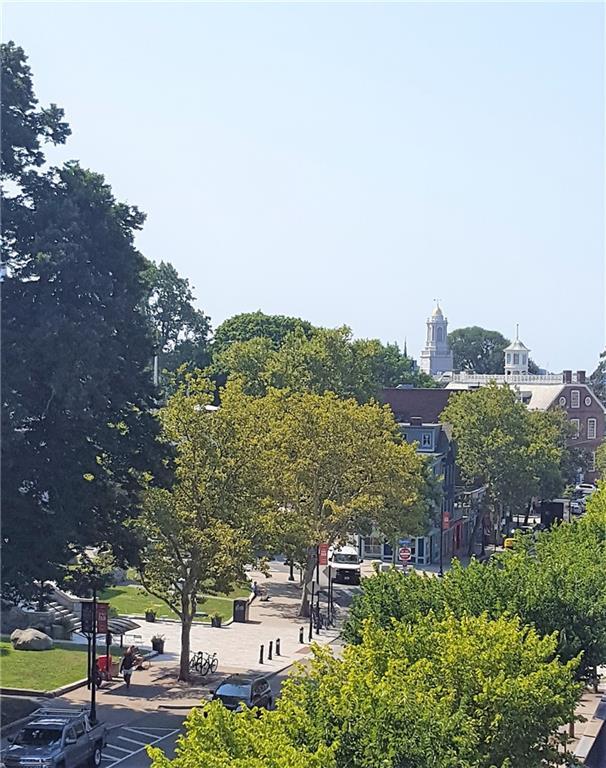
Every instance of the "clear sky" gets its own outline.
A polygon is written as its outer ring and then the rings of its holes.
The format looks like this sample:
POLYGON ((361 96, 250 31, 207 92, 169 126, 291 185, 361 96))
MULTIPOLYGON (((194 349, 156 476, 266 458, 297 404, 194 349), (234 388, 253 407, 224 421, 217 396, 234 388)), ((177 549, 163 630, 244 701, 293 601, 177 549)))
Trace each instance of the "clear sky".
POLYGON ((604 11, 601 3, 409 4, 4 3, 3 35, 27 49, 40 102, 53 101, 64 107, 74 133, 65 149, 52 153, 53 160, 74 158, 105 175, 119 198, 139 206, 149 217, 137 243, 147 257, 170 261, 194 284, 199 304, 216 325, 234 313, 257 310, 300 316, 322 326, 350 325, 356 336, 408 343, 409 351, 419 355, 433 298, 439 297, 452 328, 477 324, 513 336, 516 321, 535 361, 553 370, 593 368, 605 343, 604 288, 604 11))

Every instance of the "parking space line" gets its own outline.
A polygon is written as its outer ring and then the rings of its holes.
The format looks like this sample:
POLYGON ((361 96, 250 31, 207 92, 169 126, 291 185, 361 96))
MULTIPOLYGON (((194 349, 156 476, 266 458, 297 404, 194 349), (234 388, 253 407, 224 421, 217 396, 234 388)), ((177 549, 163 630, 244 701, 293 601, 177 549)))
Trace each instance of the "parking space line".
MULTIPOLYGON (((151 734, 144 734, 151 738, 155 739, 147 745, 141 747, 141 748, 134 750, 128 754, 112 763, 108 768, 112 768, 117 765, 146 750, 148 746, 152 746, 173 735, 179 732, 179 729, 175 729, 169 731, 163 735, 157 737, 151 734)), ((131 728, 126 728, 125 730, 138 733, 142 733, 144 732, 131 728)), ((127 751, 119 747, 116 748, 123 751, 127 751)), ((108 745, 109 748, 115 745, 108 745)))
POLYGON ((119 739, 135 744, 139 746, 146 746, 147 744, 146 742, 142 742, 126 737, 122 736, 118 736, 119 739))
POLYGON ((124 729, 124 730, 146 736, 146 737, 151 738, 157 738, 157 735, 146 732, 145 731, 130 727, 124 729))
MULTIPOLYGON (((110 743, 106 744, 106 748, 110 749, 114 749, 123 752, 130 754, 132 750, 124 748, 114 744, 110 743)), ((143 746, 147 746, 145 745, 140 745, 143 746)))

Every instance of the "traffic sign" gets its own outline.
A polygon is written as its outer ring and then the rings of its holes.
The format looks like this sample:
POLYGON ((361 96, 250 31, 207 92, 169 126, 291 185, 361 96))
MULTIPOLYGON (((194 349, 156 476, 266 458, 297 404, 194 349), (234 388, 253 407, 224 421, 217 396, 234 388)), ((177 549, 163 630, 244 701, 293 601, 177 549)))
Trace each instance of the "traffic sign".
POLYGON ((106 634, 108 631, 109 605, 108 603, 97 603, 97 625, 96 629, 98 634, 106 634))
POLYGON ((412 553, 410 548, 406 546, 401 546, 398 551, 399 556, 399 560, 404 563, 408 562, 410 560, 412 553))
POLYGON ((328 561, 328 552, 329 546, 326 542, 321 544, 319 544, 318 551, 319 565, 327 565, 328 561))

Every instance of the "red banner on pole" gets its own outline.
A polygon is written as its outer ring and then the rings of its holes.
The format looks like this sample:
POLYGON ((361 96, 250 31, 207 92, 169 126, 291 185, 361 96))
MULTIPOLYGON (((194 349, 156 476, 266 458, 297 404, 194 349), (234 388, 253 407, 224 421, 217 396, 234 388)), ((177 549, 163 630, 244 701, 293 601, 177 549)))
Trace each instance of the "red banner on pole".
POLYGON ((319 564, 324 566, 328 564, 328 553, 329 545, 325 543, 319 545, 318 552, 319 560, 319 564))
POLYGON ((109 603, 97 603, 97 634, 106 634, 108 631, 109 607, 109 603))

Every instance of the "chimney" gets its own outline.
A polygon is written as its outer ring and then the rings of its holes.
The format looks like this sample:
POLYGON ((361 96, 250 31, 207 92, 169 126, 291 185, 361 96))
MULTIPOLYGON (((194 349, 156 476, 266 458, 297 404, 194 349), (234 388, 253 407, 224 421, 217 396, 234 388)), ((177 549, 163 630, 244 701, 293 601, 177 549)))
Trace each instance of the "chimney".
POLYGON ((576 372, 576 377, 577 383, 585 383, 586 381, 586 373, 584 370, 580 370, 576 372))
POLYGON ((413 426, 421 426, 423 422, 422 417, 416 416, 410 418, 410 425, 413 426))
POLYGON ((563 383, 572 383, 572 371, 570 370, 564 370, 563 373, 563 383))

